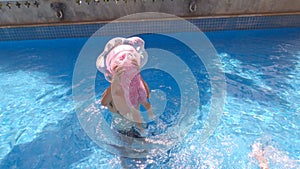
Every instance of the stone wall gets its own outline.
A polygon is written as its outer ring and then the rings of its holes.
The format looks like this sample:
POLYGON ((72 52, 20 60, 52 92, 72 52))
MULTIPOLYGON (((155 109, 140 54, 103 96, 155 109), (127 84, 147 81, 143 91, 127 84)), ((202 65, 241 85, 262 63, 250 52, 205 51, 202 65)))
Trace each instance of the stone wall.
POLYGON ((300 0, 30 0, 26 1, 22 0, 16 1, 0 0, 0 26, 5 26, 31 24, 45 24, 54 23, 83 22, 106 21, 113 20, 126 15, 141 12, 159 12, 168 13, 183 17, 213 16, 222 15, 234 15, 257 14, 283 13, 300 12, 300 0))

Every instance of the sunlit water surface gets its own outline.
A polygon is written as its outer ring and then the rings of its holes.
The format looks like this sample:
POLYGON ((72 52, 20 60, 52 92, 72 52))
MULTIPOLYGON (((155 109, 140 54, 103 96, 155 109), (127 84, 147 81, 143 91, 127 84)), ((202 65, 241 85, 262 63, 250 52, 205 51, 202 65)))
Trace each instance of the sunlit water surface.
MULTIPOLYGON (((183 139, 182 143, 169 150, 144 159, 122 159, 116 155, 111 154, 98 147, 85 133, 80 125, 73 107, 72 94, 72 75, 76 59, 87 38, 69 39, 37 40, 0 42, 0 120, 1 124, 0 133, 0 168, 120 168, 125 165, 130 168, 258 168, 258 162, 249 155, 252 151, 252 145, 257 142, 261 143, 270 150, 266 153, 271 168, 296 168, 300 166, 300 76, 300 29, 283 29, 240 31, 210 32, 206 34, 216 49, 222 62, 226 77, 227 91, 226 104, 220 125, 204 145, 199 143, 201 130, 210 106, 210 91, 209 78, 200 60, 192 60, 196 57, 184 48, 180 48, 166 37, 155 35, 144 35, 140 36, 146 41, 146 47, 166 48, 182 58, 191 68, 193 72, 197 77, 201 100, 201 112, 191 132, 183 139)), ((172 78, 162 72, 146 71, 141 73, 154 93, 159 90, 165 92, 168 99, 167 107, 176 113, 179 95, 178 88, 172 78)), ((97 74, 97 89, 100 94, 108 85, 101 74, 97 74)), ((164 120, 171 120, 166 117, 160 117, 164 120)))

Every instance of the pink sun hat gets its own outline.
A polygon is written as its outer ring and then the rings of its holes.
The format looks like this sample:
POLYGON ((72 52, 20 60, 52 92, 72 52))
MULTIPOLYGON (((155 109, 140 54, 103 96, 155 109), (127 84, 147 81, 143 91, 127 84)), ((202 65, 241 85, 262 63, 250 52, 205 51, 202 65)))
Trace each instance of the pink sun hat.
POLYGON ((114 74, 113 68, 118 65, 120 64, 127 63, 125 59, 136 59, 141 68, 146 64, 148 59, 148 55, 144 47, 144 42, 141 38, 137 37, 125 38, 118 37, 110 40, 106 45, 103 52, 99 55, 97 59, 96 64, 98 70, 103 73, 107 81, 111 82, 113 74, 114 74))

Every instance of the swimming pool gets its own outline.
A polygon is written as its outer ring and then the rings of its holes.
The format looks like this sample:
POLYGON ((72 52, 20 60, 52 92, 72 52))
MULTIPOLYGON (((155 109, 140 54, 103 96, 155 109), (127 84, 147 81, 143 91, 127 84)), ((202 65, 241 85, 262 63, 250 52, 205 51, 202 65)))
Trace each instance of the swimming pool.
MULTIPOLYGON (((258 168, 258 162, 249 157, 254 142, 260 142, 267 146, 273 147, 269 154, 270 168, 297 168, 300 164, 300 114, 299 104, 300 96, 299 90, 300 84, 300 28, 284 28, 277 29, 231 31, 209 32, 205 33, 216 49, 221 60, 226 77, 227 93, 226 103, 221 122, 213 135, 203 144, 199 144, 199 134, 203 124, 201 122, 209 108, 210 88, 206 71, 201 62, 195 61, 190 51, 180 48, 167 37, 151 34, 139 35, 146 41, 146 48, 162 45, 166 48, 177 53, 190 66, 197 77, 202 107, 198 121, 182 142, 167 152, 159 152, 156 157, 148 157, 144 159, 122 159, 131 168, 236 168, 258 168)), ((60 39, 14 41, 0 41, 0 85, 1 99, 0 108, 1 133, 0 142, 0 168, 121 168, 121 161, 120 157, 111 154, 98 147, 85 133, 81 127, 73 107, 72 94, 72 79, 73 71, 77 57, 87 38, 64 38, 60 39)), ((178 89, 173 79, 162 72, 144 71, 143 76, 153 90, 159 89, 167 93, 166 97, 172 99, 167 105, 172 110, 178 109, 176 103, 178 99, 178 89)), ((108 84, 101 80, 102 76, 98 74, 97 90, 101 93, 108 84)))

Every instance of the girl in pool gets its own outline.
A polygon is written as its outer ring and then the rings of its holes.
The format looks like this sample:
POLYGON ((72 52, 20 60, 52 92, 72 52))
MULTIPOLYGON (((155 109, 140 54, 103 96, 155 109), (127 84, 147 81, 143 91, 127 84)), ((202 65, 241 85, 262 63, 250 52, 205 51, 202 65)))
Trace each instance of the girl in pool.
POLYGON ((143 121, 140 113, 139 106, 142 105, 146 108, 148 113, 151 118, 154 118, 151 106, 148 101, 149 97, 149 89, 147 84, 142 78, 140 74, 140 68, 146 64, 148 56, 144 48, 144 42, 141 38, 135 37, 126 39, 124 38, 114 38, 107 43, 103 52, 98 58, 96 63, 98 70, 104 74, 106 79, 110 82, 110 85, 104 92, 101 99, 101 104, 107 107, 114 115, 117 120, 117 128, 121 133, 138 137, 138 134, 127 134, 130 133, 137 133, 132 131, 135 130, 133 123, 140 130, 139 134, 144 131, 142 125, 143 121))

